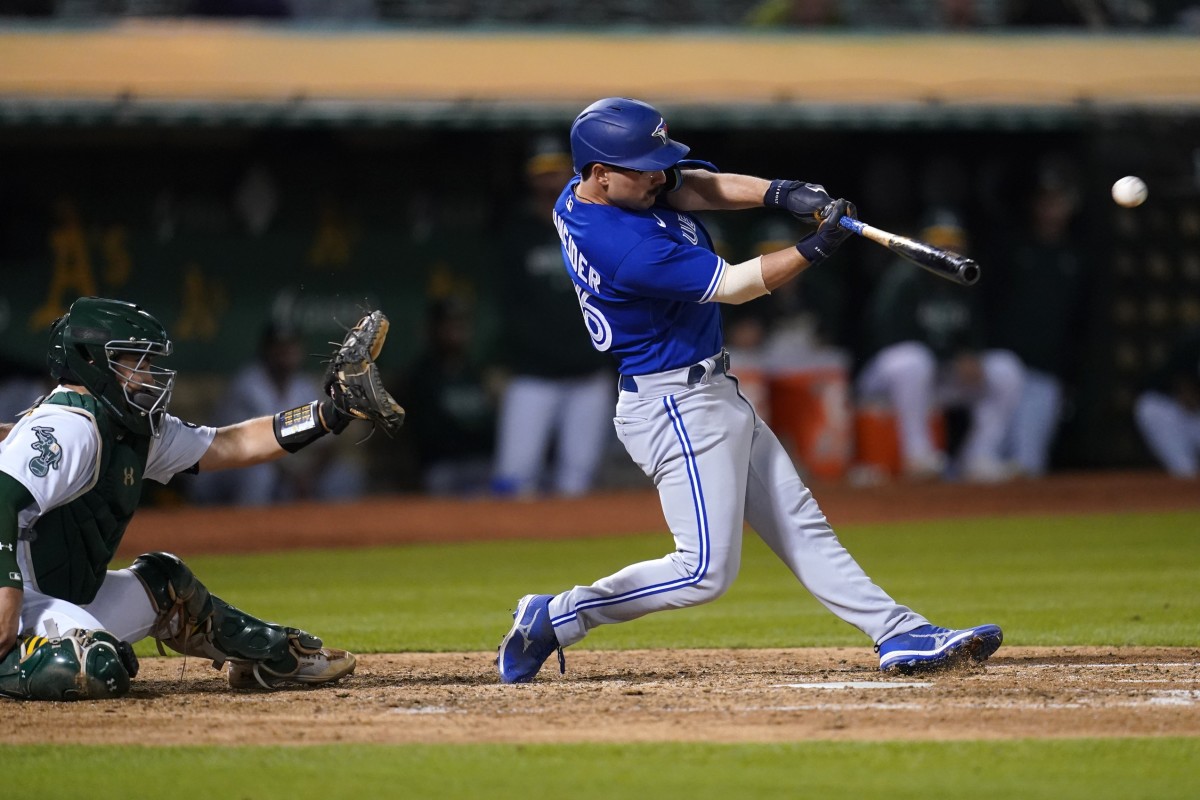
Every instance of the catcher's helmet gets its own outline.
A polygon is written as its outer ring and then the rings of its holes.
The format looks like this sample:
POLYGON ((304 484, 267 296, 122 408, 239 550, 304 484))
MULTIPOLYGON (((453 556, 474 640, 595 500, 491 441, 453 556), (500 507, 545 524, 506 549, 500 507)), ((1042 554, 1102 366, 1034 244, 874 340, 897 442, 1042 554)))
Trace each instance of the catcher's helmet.
POLYGON ((574 121, 570 133, 573 168, 577 173, 582 174, 587 165, 598 162, 643 171, 664 170, 673 167, 689 152, 690 147, 669 138, 665 121, 661 114, 648 104, 632 99, 615 97, 599 100, 582 111, 574 121))
POLYGON ((152 315, 132 303, 86 296, 75 301, 66 314, 52 325, 47 359, 51 375, 60 382, 83 385, 121 425, 137 435, 158 437, 160 420, 169 406, 176 371, 149 365, 149 359, 171 355, 173 347, 164 328, 152 315), (114 368, 114 360, 127 355, 137 356, 137 363, 124 365, 119 376, 114 368))

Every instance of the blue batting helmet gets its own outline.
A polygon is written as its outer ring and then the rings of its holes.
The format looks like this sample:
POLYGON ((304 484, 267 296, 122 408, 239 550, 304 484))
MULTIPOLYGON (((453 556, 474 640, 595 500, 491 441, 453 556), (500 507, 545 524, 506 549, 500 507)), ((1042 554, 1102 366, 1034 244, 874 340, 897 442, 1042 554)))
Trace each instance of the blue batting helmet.
POLYGON ((569 133, 574 171, 581 174, 587 165, 596 162, 643 171, 664 170, 673 167, 688 153, 690 148, 669 138, 664 119, 660 113, 648 104, 632 99, 615 97, 600 100, 590 105, 577 116, 569 133))

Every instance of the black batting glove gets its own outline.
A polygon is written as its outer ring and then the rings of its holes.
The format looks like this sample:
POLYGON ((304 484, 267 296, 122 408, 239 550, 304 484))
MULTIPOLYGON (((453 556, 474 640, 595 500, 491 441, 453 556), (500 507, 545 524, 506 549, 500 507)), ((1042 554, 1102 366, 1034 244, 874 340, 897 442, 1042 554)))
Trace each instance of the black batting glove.
POLYGON ((783 208, 800 220, 813 224, 820 219, 819 213, 832 203, 833 199, 822 185, 791 180, 773 180, 764 196, 763 203, 766 208, 783 208))
POLYGON ((827 211, 823 211, 820 215, 823 219, 817 231, 798 242, 795 249, 813 266, 830 256, 852 233, 838 224, 842 217, 856 218, 856 210, 854 205, 845 199, 839 199, 830 203, 827 211))

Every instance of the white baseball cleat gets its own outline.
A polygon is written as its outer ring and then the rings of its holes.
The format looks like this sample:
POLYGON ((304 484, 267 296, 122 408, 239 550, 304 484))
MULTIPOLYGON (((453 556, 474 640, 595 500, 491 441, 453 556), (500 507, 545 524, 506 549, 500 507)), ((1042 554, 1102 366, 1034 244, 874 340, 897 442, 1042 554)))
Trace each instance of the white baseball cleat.
POLYGON ((347 651, 333 648, 322 648, 312 652, 293 652, 300 664, 292 673, 282 674, 275 672, 259 662, 231 661, 228 673, 229 686, 235 689, 279 689, 291 684, 298 685, 317 685, 335 682, 353 673, 356 666, 356 657, 347 651))

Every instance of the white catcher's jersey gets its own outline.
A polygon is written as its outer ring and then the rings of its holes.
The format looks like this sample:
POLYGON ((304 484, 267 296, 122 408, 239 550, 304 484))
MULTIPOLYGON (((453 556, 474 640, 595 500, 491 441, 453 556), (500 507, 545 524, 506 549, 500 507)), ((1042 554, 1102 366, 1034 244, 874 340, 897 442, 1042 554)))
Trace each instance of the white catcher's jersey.
MULTIPOLYGON (((34 505, 22 511, 19 520, 20 531, 27 531, 41 514, 78 498, 96 483, 101 459, 101 438, 95 422, 86 411, 55 404, 42 404, 18 420, 8 435, 0 444, 0 469, 25 486, 34 498, 34 505)), ((192 425, 168 414, 164 415, 161 438, 151 440, 145 477, 163 484, 176 474, 194 466, 207 450, 216 434, 216 428, 192 425)))

